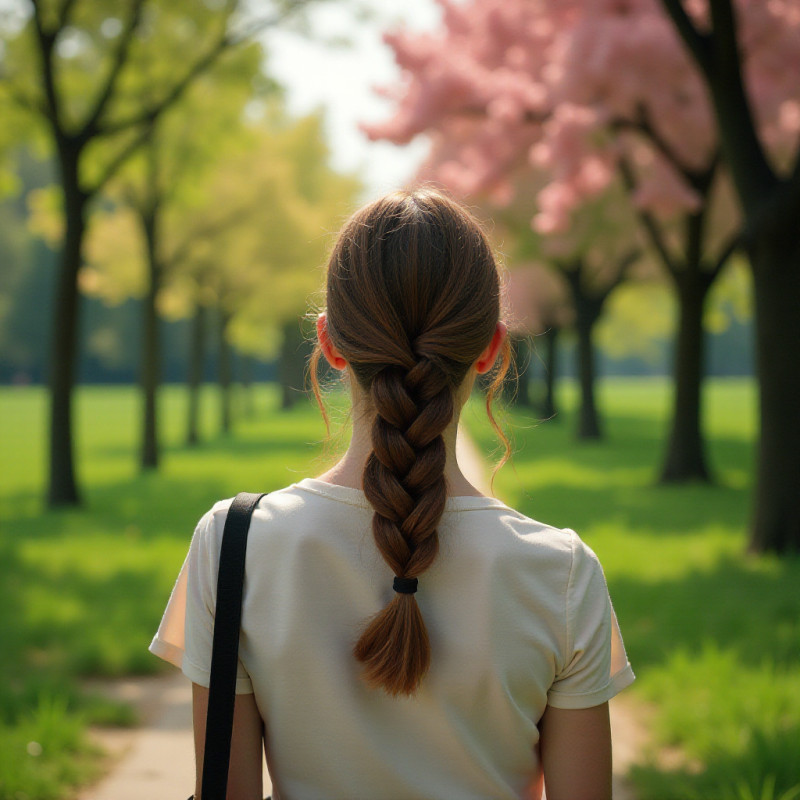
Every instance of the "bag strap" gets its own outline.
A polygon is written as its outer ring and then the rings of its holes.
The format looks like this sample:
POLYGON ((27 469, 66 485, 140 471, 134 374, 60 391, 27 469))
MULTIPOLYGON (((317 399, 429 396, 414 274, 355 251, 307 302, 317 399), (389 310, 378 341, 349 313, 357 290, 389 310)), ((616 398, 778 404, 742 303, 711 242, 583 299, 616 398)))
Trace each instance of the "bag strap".
POLYGON ((264 494, 246 493, 237 494, 230 507, 225 522, 219 562, 215 619, 214 627, 202 781, 202 800, 225 800, 229 767, 238 659, 238 652, 246 547, 252 513, 264 494))

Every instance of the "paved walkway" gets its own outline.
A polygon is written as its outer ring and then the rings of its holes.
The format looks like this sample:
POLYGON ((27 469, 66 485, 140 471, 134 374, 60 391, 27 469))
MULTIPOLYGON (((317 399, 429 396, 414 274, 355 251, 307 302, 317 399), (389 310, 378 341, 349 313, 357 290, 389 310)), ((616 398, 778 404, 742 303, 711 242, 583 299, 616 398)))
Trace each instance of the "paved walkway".
MULTIPOLYGON (((183 675, 175 671, 166 676, 126 679, 119 681, 93 683, 93 688, 117 699, 126 701, 136 708, 142 724, 134 730, 94 729, 92 734, 109 754, 109 773, 95 785, 86 789, 78 796, 78 800, 139 800, 143 798, 178 800, 190 796, 194 785, 194 763, 191 721, 191 685, 183 675)), ((624 775, 635 760, 644 739, 645 731, 629 701, 624 695, 611 701, 611 710, 614 752, 614 800, 635 800, 624 775)), ((483 459, 473 443, 459 432, 458 445, 459 463, 470 482, 486 494, 490 494, 483 459)), ((265 768, 265 795, 270 791, 269 779, 265 768)))

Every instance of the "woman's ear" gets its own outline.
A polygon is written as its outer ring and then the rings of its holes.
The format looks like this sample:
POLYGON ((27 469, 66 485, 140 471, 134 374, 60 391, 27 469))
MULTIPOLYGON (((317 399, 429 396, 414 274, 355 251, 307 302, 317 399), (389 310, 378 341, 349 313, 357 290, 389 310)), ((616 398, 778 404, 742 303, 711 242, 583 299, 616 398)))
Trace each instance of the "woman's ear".
POLYGON ((318 316, 316 323, 316 329, 318 338, 322 352, 327 362, 335 369, 341 370, 345 369, 347 365, 346 361, 332 343, 329 336, 327 326, 327 317, 326 312, 321 312, 318 316))
POLYGON ((508 332, 507 325, 502 321, 498 321, 492 339, 490 343, 475 363, 475 369, 478 374, 484 374, 488 372, 494 364, 508 332))

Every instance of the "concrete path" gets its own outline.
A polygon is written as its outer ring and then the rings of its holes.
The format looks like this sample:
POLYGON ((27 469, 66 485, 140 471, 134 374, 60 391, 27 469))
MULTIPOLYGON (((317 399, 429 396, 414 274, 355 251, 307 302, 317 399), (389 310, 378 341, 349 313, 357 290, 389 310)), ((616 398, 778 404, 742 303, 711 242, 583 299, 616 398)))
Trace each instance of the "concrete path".
MULTIPOLYGON (((108 773, 98 783, 83 790, 77 800, 185 800, 194 790, 194 750, 193 746, 191 684, 182 673, 175 670, 164 676, 127 678, 119 681, 93 682, 86 688, 127 703, 134 707, 142 724, 135 729, 93 728, 89 733, 108 753, 108 773)), ((269 777, 264 764, 265 795, 270 793, 269 777)))
MULTIPOLYGON (((78 800, 140 800, 147 797, 157 800, 181 800, 192 793, 194 785, 194 763, 191 715, 191 685, 183 675, 176 671, 166 676, 134 678, 111 682, 93 682, 88 688, 129 703, 136 709, 142 724, 134 730, 92 729, 92 735, 108 754, 108 773, 104 778, 78 795, 78 800)), ((625 694, 611 702, 611 711, 614 753, 614 800, 636 800, 624 776, 635 760, 645 739, 645 731, 625 694)), ((458 459, 463 471, 472 484, 486 494, 490 494, 483 458, 471 440, 460 431, 457 442, 458 459)), ((265 796, 270 790, 269 779, 265 769, 265 796)))

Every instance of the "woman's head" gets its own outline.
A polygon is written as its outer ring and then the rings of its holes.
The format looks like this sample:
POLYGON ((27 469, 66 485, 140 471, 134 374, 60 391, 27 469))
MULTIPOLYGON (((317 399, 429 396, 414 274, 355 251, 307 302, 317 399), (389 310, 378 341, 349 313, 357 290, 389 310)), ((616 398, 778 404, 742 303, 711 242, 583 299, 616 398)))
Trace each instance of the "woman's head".
POLYGON ((389 366, 408 371, 421 361, 433 363, 452 389, 457 388, 491 340, 500 316, 500 287, 497 267, 491 250, 478 223, 462 206, 438 192, 424 189, 413 192, 396 192, 369 205, 354 214, 341 231, 329 261, 326 299, 328 332, 332 342, 347 361, 360 386, 367 392, 375 376, 389 366))
MULTIPOLYGON (((355 212, 339 234, 328 264, 326 301, 327 313, 318 327, 321 340, 327 338, 349 368, 374 417, 372 424, 372 450, 363 473, 363 488, 374 509, 373 536, 384 559, 398 578, 417 578, 434 562, 438 547, 437 528, 448 495, 444 475, 446 455, 442 434, 454 418, 465 379, 492 365, 480 363, 492 343, 499 344, 500 282, 497 264, 480 225, 464 207, 435 190, 421 189, 391 194, 355 212)), ((389 605, 370 622, 353 650, 368 683, 394 694, 414 692, 428 667, 431 653, 424 624, 413 594, 396 593, 389 605)), ((501 373, 508 364, 508 346, 504 343, 501 373)))

